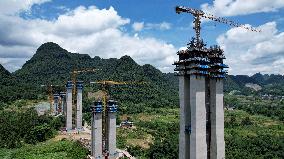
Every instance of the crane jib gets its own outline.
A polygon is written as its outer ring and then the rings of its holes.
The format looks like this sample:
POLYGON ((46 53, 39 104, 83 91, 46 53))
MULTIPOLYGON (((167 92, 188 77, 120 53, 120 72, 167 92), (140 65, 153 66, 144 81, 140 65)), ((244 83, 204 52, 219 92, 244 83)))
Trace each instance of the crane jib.
MULTIPOLYGON (((221 17, 217 17, 211 14, 205 13, 204 11, 196 9, 186 7, 182 6, 176 6, 176 8, 175 9, 177 14, 179 14, 183 12, 192 14, 195 18, 196 19, 200 19, 194 22, 197 23, 201 23, 200 18, 196 18, 196 17, 200 17, 200 16, 204 18, 212 20, 218 22, 230 25, 230 26, 243 28, 250 31, 257 32, 261 32, 261 30, 247 25, 237 23, 231 20, 226 19, 221 17)), ((196 31, 201 29, 199 28, 194 28, 196 31)))

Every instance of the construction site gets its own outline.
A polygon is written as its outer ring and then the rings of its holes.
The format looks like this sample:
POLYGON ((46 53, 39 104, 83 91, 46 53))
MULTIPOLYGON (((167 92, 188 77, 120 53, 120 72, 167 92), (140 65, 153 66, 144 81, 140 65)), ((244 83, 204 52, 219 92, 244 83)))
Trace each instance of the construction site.
MULTIPOLYGON (((115 85, 121 85, 142 84, 141 82, 126 82, 106 81, 102 81, 90 82, 89 85, 100 85, 101 90, 101 94, 93 103, 91 107, 92 116, 91 121, 91 126, 88 126, 86 122, 84 127, 83 125, 82 108, 82 102, 83 100, 82 95, 84 86, 83 85, 84 81, 78 81, 77 77, 79 73, 100 71, 100 69, 91 69, 87 68, 79 70, 77 69, 71 72, 72 81, 67 81, 65 87, 65 91, 61 91, 63 86, 55 85, 48 85, 48 90, 50 106, 49 113, 54 116, 62 116, 66 119, 65 126, 61 131, 61 135, 57 136, 57 140, 65 138, 81 142, 91 153, 90 158, 99 159, 107 158, 112 159, 123 157, 134 158, 128 152, 123 150, 117 149, 116 144, 116 117, 117 117, 116 113, 118 110, 118 105, 116 101, 112 99, 108 92, 110 86, 115 85), (57 93, 58 89, 60 91, 57 93)), ((42 85, 43 87, 47 85, 42 85)))
MULTIPOLYGON (((119 51, 126 51, 121 58, 112 58, 112 54, 107 55, 108 59, 76 53, 71 53, 52 42, 47 42, 38 48, 35 55, 23 65, 23 69, 12 74, 3 71, 3 87, 3 92, 8 94, 20 88, 22 92, 27 90, 33 93, 15 93, 13 97, 4 100, 0 121, 12 127, 2 127, 0 131, 5 137, 0 136, 0 159, 1 153, 12 158, 17 158, 18 153, 23 158, 43 158, 49 155, 53 158, 79 158, 86 157, 90 159, 130 159, 141 158, 201 159, 252 158, 252 156, 272 158, 271 152, 275 151, 275 159, 284 154, 277 151, 283 149, 283 117, 282 113, 283 98, 263 98, 267 97, 283 97, 281 89, 274 94, 272 92, 282 85, 274 85, 283 78, 278 76, 257 74, 252 76, 229 76, 228 72, 232 66, 226 52, 230 50, 217 41, 218 45, 207 46, 208 41, 212 42, 207 32, 210 24, 205 27, 201 24, 213 22, 214 26, 209 31, 217 28, 221 25, 238 29, 248 34, 262 34, 261 27, 254 28, 249 24, 243 24, 205 12, 206 5, 202 5, 202 10, 183 6, 172 7, 171 14, 181 16, 176 25, 183 23, 190 23, 190 30, 193 35, 188 36, 189 42, 179 49, 169 46, 176 53, 175 58, 169 56, 165 61, 171 60, 170 67, 163 65, 165 58, 153 56, 151 60, 162 66, 158 69, 150 64, 144 64, 145 57, 137 57, 137 61, 143 61, 141 65, 127 55, 128 51, 121 47, 119 51), (24 133, 12 133, 11 137, 7 139, 7 133, 21 131, 12 122, 23 126, 23 130, 27 130, 28 136, 24 133), (171 68, 171 72, 165 73, 160 70, 171 68), (12 81, 10 85, 15 85, 15 89, 10 86, 8 80, 12 81), (265 132, 274 132, 270 136, 265 132), (193 17, 193 22, 187 20, 193 17), (28 147, 35 147, 33 151, 28 147), (255 151, 250 154, 246 151, 255 151), (258 145, 262 148, 254 148, 258 145)), ((161 25, 150 23, 134 21, 132 26, 128 28, 118 27, 111 32, 120 36, 120 31, 132 28, 134 39, 128 40, 128 35, 124 35, 124 40, 134 43, 142 39, 150 41, 155 44, 159 42, 147 37, 139 36, 143 31, 152 29, 166 32, 172 29, 172 25, 165 22, 161 25)), ((82 5, 77 11, 67 13, 60 19, 93 9, 97 7, 84 8, 82 5)), ((131 20, 121 18, 111 6, 112 14, 126 24, 131 20)), ((231 30, 219 36, 219 40, 224 40, 230 33, 234 34, 236 30, 231 30)), ((176 35, 187 34, 189 29, 185 28, 178 28, 176 35)), ((69 47, 68 49, 91 44, 85 43, 81 45, 69 47)), ((107 46, 118 44, 114 41, 107 46)), ((96 45, 105 45, 96 41, 96 45)), ((146 45, 137 52, 142 52, 146 45)), ((91 34, 87 31, 81 34, 91 34)), ((104 40, 112 36, 107 35, 104 40)), ((111 52, 118 51, 111 48, 111 52)), ((128 46, 130 50, 135 47, 128 46)), ((93 52, 101 51, 99 48, 93 52)))
MULTIPOLYGON (((200 10, 179 6, 175 8, 176 13, 189 13, 194 17, 193 28, 196 34, 187 45, 187 49, 178 51, 179 60, 174 62, 176 74, 179 78, 180 123, 179 146, 179 159, 200 159, 202 158, 221 159, 225 158, 224 123, 223 84, 223 80, 226 75, 228 66, 222 62, 225 58, 223 50, 217 45, 207 47, 201 36, 201 18, 207 19, 252 31, 259 32, 259 30, 236 23, 226 19, 207 14, 200 10)), ((77 81, 77 76, 79 73, 100 71, 100 69, 85 69, 79 70, 75 70, 72 72, 72 81, 67 81, 66 86, 66 91, 52 94, 53 90, 49 90, 49 97, 51 105, 50 110, 52 115, 64 115, 66 118, 66 124, 65 133, 70 134, 86 134, 91 135, 86 138, 80 138, 89 149, 91 153, 91 158, 99 159, 106 158, 114 159, 123 156, 130 158, 134 158, 128 153, 116 148, 116 115, 119 106, 116 101, 111 98, 108 93, 108 87, 112 85, 123 85, 132 84, 136 82, 96 81, 89 84, 99 84, 104 95, 94 101, 91 108, 92 116, 90 129, 83 127, 82 118, 82 101, 83 81, 77 81)), ((124 125, 130 123, 122 122, 124 125)), ((48 89, 52 89, 51 84, 48 89)))

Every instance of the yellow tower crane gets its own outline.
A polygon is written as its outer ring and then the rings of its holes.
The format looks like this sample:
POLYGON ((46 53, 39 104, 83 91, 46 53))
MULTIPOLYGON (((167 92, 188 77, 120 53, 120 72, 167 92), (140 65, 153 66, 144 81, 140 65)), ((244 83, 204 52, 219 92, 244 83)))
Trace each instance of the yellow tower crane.
POLYGON ((54 112, 53 107, 54 98, 53 95, 53 87, 57 87, 60 85, 56 85, 49 84, 45 85, 41 85, 41 87, 47 87, 48 98, 50 105, 50 112, 53 113, 54 112))
MULTIPOLYGON (((121 82, 115 81, 106 80, 102 81, 90 82, 90 84, 100 84, 103 94, 103 100, 102 98, 103 106, 102 122, 103 126, 103 142, 104 140, 106 144, 107 142, 107 138, 108 132, 107 127, 108 129, 106 122, 107 124, 107 98, 108 94, 107 87, 108 87, 112 85, 125 85, 140 84, 144 84, 147 82, 121 82)), ((106 153, 107 152, 106 148, 105 150, 102 150, 106 153)), ((105 148, 107 147, 105 144, 105 148)))
POLYGON ((53 90, 52 85, 49 84, 47 87, 48 87, 48 95, 50 106, 50 112, 53 113, 53 90))
MULTIPOLYGON (((76 86, 77 78, 78 74, 82 73, 91 72, 95 72, 99 70, 100 70, 102 69, 92 68, 84 68, 82 69, 72 69, 74 70, 70 72, 71 74, 71 78, 73 86, 72 89, 72 110, 76 110, 76 104, 77 100, 76 96, 77 92, 77 84, 76 86)), ((75 122, 76 118, 73 118, 74 121, 71 122, 75 122)))
POLYGON ((177 14, 179 14, 183 12, 192 14, 194 17, 194 22, 193 20, 194 25, 193 29, 195 30, 196 36, 196 42, 198 46, 200 46, 201 38, 200 39, 201 23, 201 18, 204 18, 212 20, 218 22, 227 24, 234 27, 240 27, 245 29, 248 30, 255 32, 261 32, 261 30, 248 26, 241 24, 235 22, 221 17, 217 17, 211 14, 203 12, 202 10, 195 9, 182 6, 176 6, 176 8, 175 9, 177 14))
POLYGON ((90 68, 85 68, 83 69, 74 69, 71 73, 70 71, 71 75, 71 79, 73 84, 73 89, 72 91, 74 97, 76 94, 76 87, 77 77, 79 73, 91 72, 95 72, 99 70, 100 70, 102 69, 90 68))
MULTIPOLYGON (((144 84, 147 82, 125 82, 111 81, 106 80, 102 81, 90 82, 90 84, 100 84, 102 86, 102 90, 104 95, 102 101, 103 99, 103 104, 106 105, 106 99, 108 94, 107 91, 107 87, 111 85, 127 85, 140 84, 144 84)), ((104 109, 105 111, 105 108, 104 109)))

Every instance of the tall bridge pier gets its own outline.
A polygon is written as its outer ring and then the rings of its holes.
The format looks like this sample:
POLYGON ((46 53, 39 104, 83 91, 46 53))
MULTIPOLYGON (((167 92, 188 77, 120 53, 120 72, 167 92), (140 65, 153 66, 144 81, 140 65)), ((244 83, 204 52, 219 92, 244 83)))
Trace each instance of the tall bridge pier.
POLYGON ((58 114, 59 102, 59 94, 54 94, 53 98, 54 96, 53 110, 53 114, 56 115, 58 114))
POLYGON ((179 146, 179 159, 221 159, 225 158, 224 126, 223 92, 223 79, 226 72, 223 68, 227 68, 227 65, 223 64, 224 55, 223 54, 223 50, 216 46, 205 49, 205 45, 199 43, 193 38, 186 50, 182 50, 177 52, 179 56, 179 60, 175 62, 177 74, 179 77, 179 88, 180 110, 180 123, 179 146))
POLYGON ((92 148, 91 147, 92 152, 91 154, 94 158, 99 159, 107 158, 110 159, 115 159, 118 157, 118 153, 116 149, 116 118, 117 106, 117 102, 113 100, 110 100, 106 103, 101 101, 95 102, 94 101, 94 105, 92 108, 93 115, 92 116, 92 140, 91 138, 92 148), (105 104, 107 105, 102 105, 105 104))
POLYGON ((67 92, 66 95, 66 130, 68 131, 72 130, 72 92, 73 86, 72 81, 68 81, 66 85, 67 92))
POLYGON ((60 92, 60 102, 61 100, 60 105, 60 113, 64 115, 67 113, 65 113, 66 109, 66 93, 64 92, 60 92))
POLYGON ((109 159, 116 159, 118 154, 116 148, 116 119, 117 105, 115 101, 113 100, 109 100, 107 103, 107 131, 106 148, 108 152, 109 159))
POLYGON ((96 159, 102 159, 104 158, 103 153, 103 146, 102 139, 103 141, 102 126, 102 119, 103 103, 100 101, 96 102, 95 102, 93 107, 92 108, 92 120, 91 127, 92 125, 91 138, 91 155, 96 159))
POLYGON ((76 112, 76 126, 77 130, 82 130, 82 97, 83 83, 82 81, 78 81, 76 82, 77 94, 77 105, 76 109, 77 107, 76 112))

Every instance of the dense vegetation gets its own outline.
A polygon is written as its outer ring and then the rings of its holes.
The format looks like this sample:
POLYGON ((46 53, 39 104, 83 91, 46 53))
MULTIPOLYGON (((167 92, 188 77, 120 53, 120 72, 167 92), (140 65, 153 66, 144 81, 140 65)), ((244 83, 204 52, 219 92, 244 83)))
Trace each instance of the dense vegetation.
MULTIPOLYGON (((31 59, 26 62, 22 68, 11 74, 0 65, 0 148, 0 158, 4 158, 1 151, 11 158, 40 158, 45 154, 49 158, 79 158, 86 155, 86 150, 81 148, 77 143, 66 141, 55 142, 39 143, 53 137, 57 130, 62 124, 64 119, 37 115, 33 108, 21 108, 22 105, 26 105, 25 100, 14 102, 18 99, 46 99, 46 88, 40 85, 60 85, 53 90, 64 90, 64 84, 71 78, 70 73, 73 69, 90 68, 100 68, 100 71, 78 74, 78 79, 85 82, 83 107, 84 119, 90 121, 90 107, 94 98, 87 99, 87 92, 95 92, 101 89, 99 85, 89 85, 89 81, 96 81, 105 80, 146 82, 142 84, 136 84, 108 87, 109 95, 119 101, 119 116, 126 114, 134 121, 136 129, 118 129, 118 148, 127 148, 130 153, 143 158, 176 158, 178 151, 179 114, 178 109, 178 78, 172 73, 165 74, 148 64, 140 66, 130 56, 124 56, 119 59, 114 58, 104 59, 97 57, 92 58, 88 55, 71 53, 54 43, 46 43, 39 47, 31 59), (19 148, 13 150, 5 148, 19 148), (64 145, 67 149, 63 150, 64 145)), ((233 107, 237 110, 226 112, 225 124, 226 158, 284 158, 283 151, 283 137, 284 105, 283 100, 264 100, 260 97, 265 94, 279 96, 284 96, 284 75, 262 75, 258 73, 250 77, 245 75, 228 76, 225 81, 225 106, 233 107), (247 87, 247 83, 258 84, 263 89, 256 91, 247 87)))
POLYGON ((51 140, 46 142, 37 144, 38 145, 25 145, 25 146, 18 149, 0 149, 0 158, 11 159, 24 159, 22 158, 29 159, 59 159, 81 159, 86 158, 87 154, 88 154, 88 150, 84 148, 77 142, 70 141, 66 140, 60 141, 51 141, 51 140))
POLYGON ((284 152, 283 154, 284 146, 284 123, 277 120, 272 120, 271 118, 260 115, 251 115, 243 111, 234 110, 236 111, 227 111, 225 119, 225 130, 226 152, 226 158, 240 158, 244 159, 259 158, 264 158, 262 159, 271 158, 275 158, 279 159, 284 158, 284 152))
POLYGON ((32 107, 30 108, 7 108, 4 110, 0 111, 0 120, 1 124, 0 129, 0 147, 5 148, 17 148, 22 146, 25 144, 35 144, 39 142, 45 141, 51 138, 56 134, 60 127, 62 127, 64 123, 64 119, 60 117, 57 118, 45 115, 38 116, 36 110, 32 107))
POLYGON ((34 106, 40 101, 22 100, 18 100, 9 104, 1 105, 4 110, 0 110, 0 120, 1 124, 0 129, 0 158, 13 159, 18 159, 27 158, 31 159, 46 158, 46 159, 51 158, 70 159, 85 158, 90 152, 82 146, 79 142, 71 141, 62 139, 62 141, 57 141, 53 138, 58 134, 58 130, 65 126, 65 120, 63 116, 59 116, 55 117, 44 114, 39 116, 34 106))
MULTIPOLYGON (((284 156, 283 149, 284 151, 284 122, 261 115, 251 115, 244 111, 239 110, 225 111, 225 131, 226 153, 226 158, 231 159, 237 159, 235 158, 243 159, 262 158, 264 159, 269 158, 282 159, 284 156)), ((169 109, 159 108, 154 112, 142 113, 129 116, 135 124, 135 128, 131 129, 118 129, 118 146, 121 148, 127 148, 130 153, 141 158, 165 158, 174 159, 178 156, 178 152, 179 114, 178 109, 169 109)))
POLYGON ((1 65, 0 66, 0 110, 2 105, 5 103, 11 104, 14 101, 18 99, 38 99, 43 97, 37 93, 40 92, 40 88, 38 87, 34 87, 32 83, 30 83, 20 82, 22 81, 18 78, 16 78, 11 74, 1 65))
POLYGON ((274 119, 278 119, 282 121, 284 121, 284 99, 272 100, 266 100, 262 99, 259 97, 246 96, 226 95, 225 98, 226 105, 229 107, 231 107, 243 110, 251 114, 261 114, 266 116, 271 117, 274 119))
POLYGON ((224 87, 226 92, 230 92, 234 90, 237 90, 241 92, 241 94, 246 95, 252 95, 250 94, 259 95, 269 94, 271 95, 284 96, 284 76, 282 75, 273 75, 275 74, 267 75, 269 74, 262 75, 261 73, 257 73, 251 76, 245 75, 228 75, 227 79, 224 81, 226 82, 224 87), (261 86, 261 90, 255 91, 244 86, 248 83, 256 84, 260 86, 261 86))

